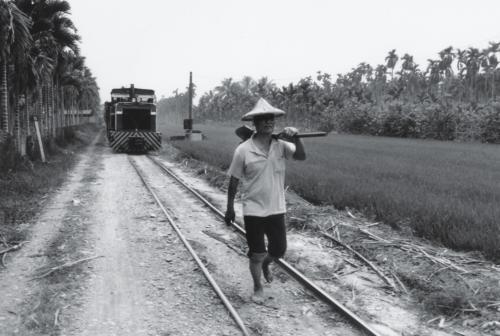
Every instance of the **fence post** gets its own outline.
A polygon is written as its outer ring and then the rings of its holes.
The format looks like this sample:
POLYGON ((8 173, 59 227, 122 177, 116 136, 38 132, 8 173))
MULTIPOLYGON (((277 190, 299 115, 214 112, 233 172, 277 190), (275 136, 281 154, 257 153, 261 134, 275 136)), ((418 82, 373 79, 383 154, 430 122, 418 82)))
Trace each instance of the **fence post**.
POLYGON ((46 163, 45 155, 44 153, 43 144, 42 140, 38 123, 38 120, 36 116, 34 116, 34 122, 37 136, 37 140, 38 140, 41 157, 43 163, 46 163))

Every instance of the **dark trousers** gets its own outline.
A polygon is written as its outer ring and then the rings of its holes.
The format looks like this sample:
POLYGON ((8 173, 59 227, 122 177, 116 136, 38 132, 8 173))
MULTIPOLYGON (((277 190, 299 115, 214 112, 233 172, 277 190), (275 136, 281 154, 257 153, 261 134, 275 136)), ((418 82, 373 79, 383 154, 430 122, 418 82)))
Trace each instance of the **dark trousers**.
POLYGON ((263 253, 267 251, 269 255, 276 258, 280 258, 284 256, 287 246, 286 236, 285 217, 283 213, 266 217, 248 216, 244 216, 244 221, 247 241, 249 249, 248 255, 251 256, 252 253, 263 253), (265 237, 267 237, 268 245, 266 250, 265 237))

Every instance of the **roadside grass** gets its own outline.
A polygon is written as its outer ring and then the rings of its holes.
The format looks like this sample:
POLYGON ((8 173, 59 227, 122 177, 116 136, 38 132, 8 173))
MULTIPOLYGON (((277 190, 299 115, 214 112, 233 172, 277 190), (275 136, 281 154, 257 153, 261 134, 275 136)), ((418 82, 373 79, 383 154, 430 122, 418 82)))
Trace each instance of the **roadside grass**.
MULTIPOLYGON (((37 276, 32 280, 38 283, 36 290, 27 301, 21 314, 23 323, 27 330, 36 335, 60 335, 60 326, 65 323, 64 319, 67 315, 66 308, 81 304, 79 300, 82 287, 88 277, 89 270, 93 266, 89 263, 80 263, 73 266, 64 268, 62 266, 74 261, 89 257, 89 251, 93 250, 88 238, 89 232, 88 218, 90 217, 88 210, 79 204, 68 209, 62 219, 62 224, 57 233, 46 247, 43 254, 46 258, 44 264, 35 272, 37 276), (52 267, 62 267, 53 273, 47 274, 52 267)), ((86 169, 83 181, 93 181, 98 170, 94 165, 86 169)), ((87 201, 96 195, 85 195, 89 188, 88 184, 78 191, 78 197, 87 201)))
MULTIPOLYGON (((32 279, 38 283, 36 290, 27 301, 21 314, 23 323, 28 330, 37 335, 60 335, 60 327, 65 321, 61 316, 67 317, 66 308, 78 305, 82 285, 88 276, 88 270, 93 266, 88 263, 80 263, 70 267, 61 267, 75 261, 90 257, 88 252, 93 250, 88 238, 89 232, 88 218, 90 217, 87 209, 79 204, 68 208, 62 220, 62 224, 57 233, 46 247, 43 254, 46 258, 44 264, 34 273, 38 274, 32 279), (48 271, 55 267, 60 269, 49 274, 48 271)), ((98 170, 94 165, 86 169, 83 181, 93 181, 98 170)), ((76 196, 87 201, 96 196, 86 194, 89 187, 86 183, 76 196)))
MULTIPOLYGON (((304 139, 308 158, 305 162, 289 162, 287 169, 287 184, 303 197, 318 204, 331 204, 338 208, 355 208, 378 221, 383 221, 395 228, 409 226, 418 234, 435 241, 439 241, 449 247, 465 250, 480 250, 490 258, 500 260, 500 226, 498 222, 500 215, 500 168, 500 152, 496 145, 445 142, 437 141, 331 134, 327 138, 304 139)), ((233 152, 239 141, 234 132, 235 127, 208 124, 195 126, 203 132, 206 139, 201 142, 172 141, 175 146, 196 159, 201 160, 225 170, 229 166, 233 152)), ((182 129, 163 126, 164 139, 173 134, 182 134, 182 129)))
POLYGON ((79 151, 91 142, 97 131, 96 125, 84 125, 79 127, 67 128, 65 141, 60 140, 47 146, 47 164, 39 161, 30 161, 12 154, 11 147, 5 146, 0 153, 0 161, 3 161, 0 173, 0 242, 7 243, 12 243, 23 241, 26 235, 27 223, 40 209, 48 193, 62 184, 65 179, 66 172, 70 170, 76 160, 75 152, 79 151))

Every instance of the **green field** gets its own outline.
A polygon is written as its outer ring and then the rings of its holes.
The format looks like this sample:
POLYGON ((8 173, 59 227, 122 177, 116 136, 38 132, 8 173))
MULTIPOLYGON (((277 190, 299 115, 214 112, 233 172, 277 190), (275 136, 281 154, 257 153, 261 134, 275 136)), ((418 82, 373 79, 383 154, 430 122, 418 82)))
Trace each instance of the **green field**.
MULTIPOLYGON (((418 234, 441 242, 450 247, 469 250, 481 250, 494 259, 500 259, 500 151, 498 145, 491 145, 348 135, 331 134, 324 138, 304 139, 308 157, 305 162, 290 162, 287 168, 287 185, 307 199, 317 203, 332 204, 339 208, 350 207, 361 211, 393 226, 410 225, 418 234)), ((234 149, 240 141, 234 134, 234 127, 215 125, 196 125, 196 129, 202 130, 207 139, 202 142, 174 142, 176 146, 193 157, 224 169, 228 168, 234 149)), ((175 134, 183 134, 181 129, 163 128, 165 138, 175 134)))

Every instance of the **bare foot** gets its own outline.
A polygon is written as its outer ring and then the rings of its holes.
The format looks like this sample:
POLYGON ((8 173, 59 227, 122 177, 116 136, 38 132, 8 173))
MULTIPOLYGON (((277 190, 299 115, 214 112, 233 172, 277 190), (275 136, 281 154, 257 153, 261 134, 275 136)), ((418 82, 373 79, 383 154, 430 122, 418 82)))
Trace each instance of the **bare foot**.
POLYGON ((254 293, 251 297, 251 300, 255 303, 259 304, 263 304, 265 300, 264 293, 262 288, 257 288, 259 289, 254 289, 254 293))
POLYGON ((271 283, 273 280, 273 276, 271 272, 269 267, 270 265, 270 263, 263 262, 262 267, 263 275, 265 279, 268 283, 271 283))

